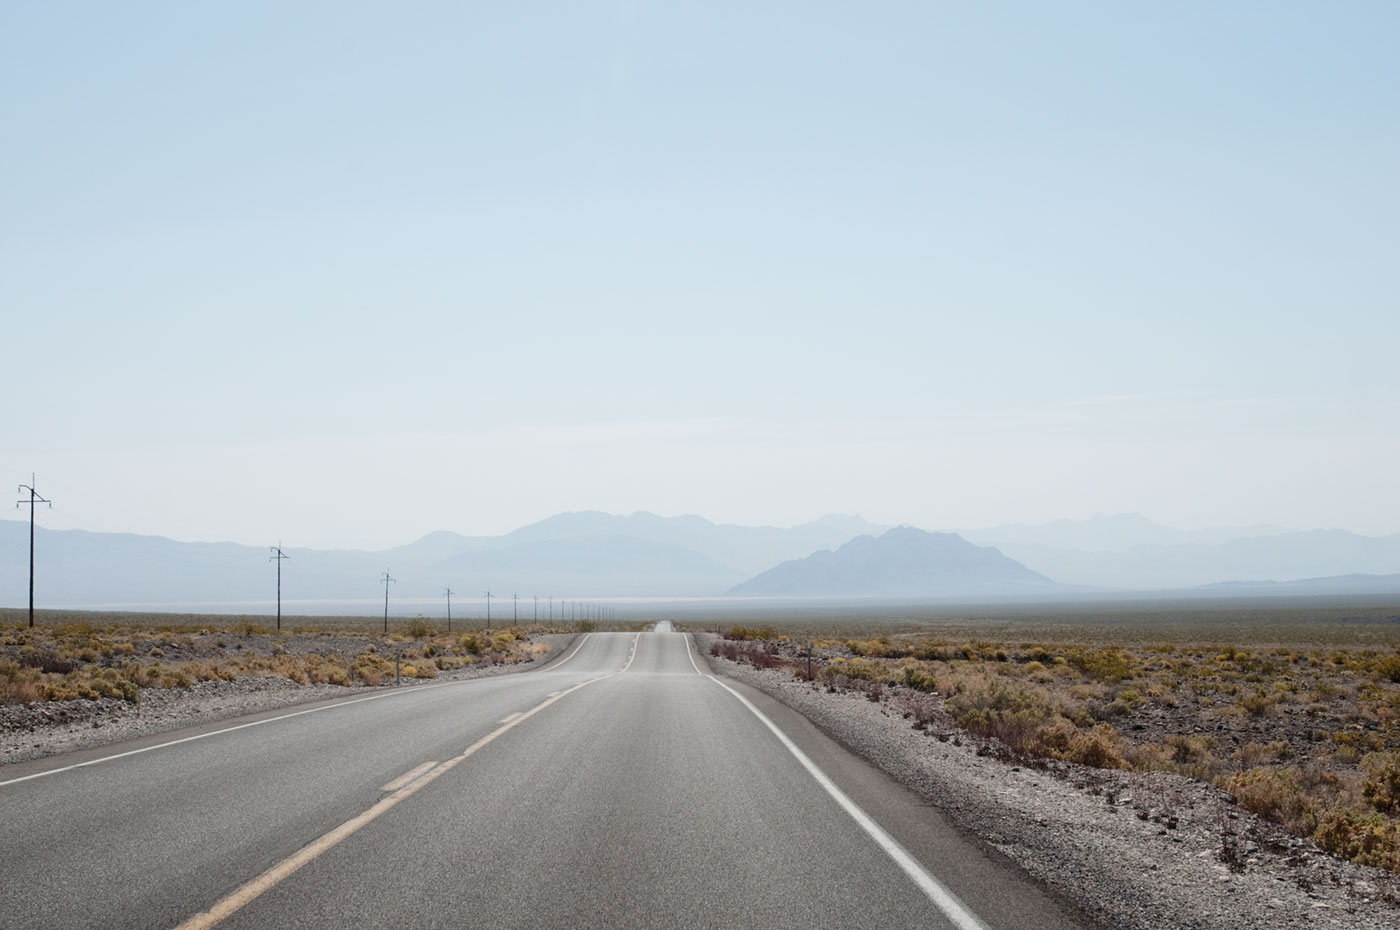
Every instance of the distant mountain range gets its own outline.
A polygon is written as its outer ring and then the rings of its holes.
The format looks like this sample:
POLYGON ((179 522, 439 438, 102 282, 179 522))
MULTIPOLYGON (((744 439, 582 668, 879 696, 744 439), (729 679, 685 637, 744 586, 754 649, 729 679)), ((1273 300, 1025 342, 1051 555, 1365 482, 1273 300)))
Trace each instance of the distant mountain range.
POLYGON ((785 562, 730 590, 729 595, 776 597, 815 596, 870 596, 923 598, 1017 596, 1064 591, 1063 587, 1000 553, 995 548, 976 546, 954 533, 931 533, 909 527, 898 527, 878 536, 862 535, 833 551, 820 551, 802 559, 785 562))
POLYGON ((1183 532, 1160 526, 1135 513, 1078 522, 1063 521, 1035 526, 1007 526, 963 533, 971 541, 995 546, 1008 556, 1060 582, 1076 585, 1133 590, 1167 590, 1238 581, 1286 581, 1357 574, 1380 575, 1400 572, 1400 534, 1370 537, 1343 530, 1289 532, 1267 527, 1225 528, 1183 532))
MULTIPOLYGON (((380 573, 387 570, 394 576, 393 597, 437 598, 448 585, 466 598, 479 598, 488 587, 497 597, 548 595, 573 598, 614 596, 689 597, 715 596, 770 566, 885 529, 854 516, 832 515, 791 528, 719 525, 696 516, 667 518, 643 512, 622 516, 596 512, 562 513, 498 537, 471 537, 440 530, 410 544, 381 551, 284 549, 291 559, 283 566, 283 597, 291 601, 382 597, 380 573)), ((37 529, 41 601, 63 606, 268 601, 274 593, 267 548, 229 543, 182 543, 162 537, 37 529)), ((25 521, 0 520, 0 604, 21 605, 27 600, 28 527, 25 521)))
MULTIPOLYGON (((873 525, 857 516, 833 515, 790 528, 717 524, 697 516, 665 517, 643 512, 624 516, 582 511, 559 514, 500 536, 481 538, 441 530, 404 546, 379 551, 286 549, 292 560, 283 565, 283 596, 287 601, 369 600, 383 596, 379 573, 393 573, 393 598, 440 598, 445 586, 478 603, 483 593, 563 598, 760 596, 765 597, 986 597, 1083 592, 1179 591, 1204 596, 1334 593, 1395 593, 1400 587, 1400 534, 1370 537, 1339 530, 1284 532, 1268 527, 1178 531, 1133 514, 945 533, 873 525)), ((275 590, 267 548, 229 543, 183 543, 161 537, 41 529, 37 529, 39 603, 56 606, 269 603, 275 590)), ((28 527, 24 520, 0 520, 0 605, 23 605, 27 599, 28 527)))
POLYGON ((1042 547, 1050 549, 1089 552, 1122 552, 1141 546, 1164 546, 1188 544, 1214 545, 1236 539, 1277 535, 1286 532, 1284 528, 1268 525, 1256 525, 1244 527, 1218 527, 1193 530, 1180 530, 1157 523, 1140 514, 1133 513, 1108 515, 1099 513, 1086 520, 1060 520, 1039 524, 1005 524, 987 529, 962 529, 956 531, 966 539, 980 545, 1026 547, 1042 547))

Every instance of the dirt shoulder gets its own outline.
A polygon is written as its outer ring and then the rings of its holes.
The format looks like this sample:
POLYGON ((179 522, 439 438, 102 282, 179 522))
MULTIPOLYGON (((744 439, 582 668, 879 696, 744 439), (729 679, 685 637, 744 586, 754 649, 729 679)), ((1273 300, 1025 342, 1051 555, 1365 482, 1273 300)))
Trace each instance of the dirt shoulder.
MULTIPOLYGON (((186 687, 142 688, 139 703, 113 698, 40 701, 0 705, 0 766, 82 749, 88 749, 178 729, 316 701, 386 690, 517 673, 537 668, 566 651, 577 634, 531 634, 528 641, 547 648, 525 650, 512 662, 481 662, 438 672, 434 678, 402 678, 397 686, 391 673, 384 676, 378 685, 367 685, 362 678, 352 678, 349 685, 302 683, 280 674, 250 674, 231 679, 196 680, 186 687)), ((365 638, 305 634, 286 636, 249 636, 239 644, 245 651, 276 655, 356 656, 365 649, 365 638)), ((198 647, 185 645, 186 652, 198 647)))
POLYGON ((916 729, 900 704, 901 687, 886 688, 876 701, 862 692, 836 691, 794 677, 790 668, 762 669, 708 655, 714 634, 696 634, 697 643, 714 671, 753 686, 797 710, 834 738, 918 793, 960 827, 1016 861, 1027 872, 1107 926, 1153 930, 1333 928, 1337 930, 1387 930, 1400 925, 1400 875, 1345 862, 1238 807, 1229 794, 1211 785, 1166 772, 1134 773, 1044 759, 1034 765, 999 759, 1005 754, 995 741, 976 738, 936 718, 916 729))

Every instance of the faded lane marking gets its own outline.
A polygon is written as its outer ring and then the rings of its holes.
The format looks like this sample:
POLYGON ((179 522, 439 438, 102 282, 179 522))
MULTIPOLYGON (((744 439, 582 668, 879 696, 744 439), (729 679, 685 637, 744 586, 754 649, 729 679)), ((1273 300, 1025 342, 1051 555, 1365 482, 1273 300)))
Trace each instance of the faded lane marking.
POLYGON ((499 723, 508 723, 522 716, 522 712, 514 712, 501 719, 499 723))
POLYGON ((333 847, 466 759, 498 737, 566 695, 618 673, 613 673, 584 681, 566 690, 556 697, 550 698, 478 740, 457 757, 447 760, 378 802, 360 814, 328 832, 255 878, 246 883, 205 911, 180 924, 175 930, 208 930, 227 918, 333 847))
POLYGON ((411 782, 438 764, 438 760, 433 760, 416 767, 398 778, 381 787, 382 792, 393 792, 411 782))
POLYGON ((758 718, 837 803, 880 847, 946 917, 960 930, 989 930, 962 902, 852 800, 775 724, 744 696, 711 674, 710 679, 730 693, 758 718))
POLYGON ((635 637, 631 649, 631 653, 626 663, 618 673, 626 672, 635 659, 637 654, 641 633, 638 633, 635 637))

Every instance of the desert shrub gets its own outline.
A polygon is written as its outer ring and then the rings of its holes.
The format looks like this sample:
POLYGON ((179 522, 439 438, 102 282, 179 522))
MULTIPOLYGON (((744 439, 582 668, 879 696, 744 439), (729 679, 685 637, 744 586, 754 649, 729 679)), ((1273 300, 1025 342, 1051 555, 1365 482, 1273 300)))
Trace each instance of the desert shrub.
POLYGON ((1279 698, 1277 694, 1269 694, 1261 690, 1256 690, 1255 692, 1240 699, 1238 703, 1241 708, 1251 716, 1270 716, 1277 715, 1279 698))
POLYGON ((1400 684, 1400 654, 1379 660, 1376 666, 1377 677, 1382 680, 1400 684))
POLYGON ((30 703, 41 699, 41 690, 39 684, 40 674, 37 670, 24 667, 12 660, 0 658, 0 698, 6 703, 30 703))
POLYGON ((835 662, 829 667, 845 677, 866 681, 883 683, 894 679, 893 671, 887 666, 881 663, 862 658, 857 658, 842 662, 835 662))
MULTIPOLYGON (((1070 736, 1067 746, 1055 754, 1066 761, 1103 769, 1126 769, 1131 767, 1123 755, 1122 736, 1109 724, 1099 724, 1089 731, 1077 730, 1070 736)), ((1055 729, 1063 733, 1063 726, 1055 729)))
POLYGON ((741 626, 733 626, 723 634, 723 639, 738 641, 763 640, 775 640, 779 637, 777 633, 772 627, 760 628, 752 628, 741 626))
POLYGON ((911 651, 908 647, 891 642, 887 636, 865 641, 847 641, 846 646, 853 655, 874 658, 903 658, 910 655, 911 651))
POLYGON ((910 666, 906 666, 901 673, 898 683, 919 691, 932 692, 937 691, 937 684, 934 675, 926 669, 910 666))
POLYGON ((783 664, 778 654, 776 644, 744 640, 732 641, 720 640, 712 644, 709 654, 732 661, 746 663, 761 669, 775 668, 783 664))
POLYGON ((1288 760, 1294 755, 1289 743, 1285 741, 1276 741, 1268 743, 1249 742, 1232 754, 1232 758, 1237 761, 1245 768, 1257 767, 1263 764, 1288 760))
POLYGON ((464 634, 458 641, 458 647, 462 652, 473 655, 479 655, 483 650, 482 645, 476 636, 472 634, 464 634))
POLYGON ((425 662, 414 666, 410 666, 407 668, 412 669, 411 674, 406 668, 405 673, 406 677, 413 677, 421 679, 435 679, 438 675, 438 670, 435 664, 430 662, 425 662))
POLYGON ((922 693, 918 694, 903 693, 897 698, 896 707, 905 719, 913 719, 912 727, 923 731, 929 724, 944 719, 939 700, 931 695, 922 693))
POLYGON ((1400 816, 1400 751, 1367 754, 1360 762, 1366 775, 1362 785, 1362 795, 1378 812, 1400 816))
POLYGON ((1323 817, 1312 837, 1319 847, 1342 858, 1364 865, 1400 872, 1400 826, 1378 813, 1365 813, 1347 809, 1329 812, 1323 817))
POLYGON ((1296 835, 1309 836, 1317 826, 1315 810, 1301 787, 1298 770, 1290 768, 1257 767, 1236 773, 1228 780, 1227 789, 1243 808, 1264 818, 1281 824, 1296 835))
POLYGON ((416 618, 407 622, 404 627, 404 632, 409 636, 416 640, 428 637, 432 632, 431 626, 423 618, 416 618))
POLYGON ((1134 663, 1132 657, 1117 648, 1107 648, 1094 651, 1079 649, 1069 651, 1065 657, 1067 662, 1087 677, 1112 684, 1126 680, 1134 676, 1134 663))
POLYGON ((968 687, 965 683, 947 702, 948 710, 960 727, 981 736, 995 737, 1012 749, 1022 751, 1030 749, 1031 740, 1038 730, 1053 722, 1057 714, 1049 695, 1038 689, 1014 686, 998 680, 992 680, 983 687, 968 687))

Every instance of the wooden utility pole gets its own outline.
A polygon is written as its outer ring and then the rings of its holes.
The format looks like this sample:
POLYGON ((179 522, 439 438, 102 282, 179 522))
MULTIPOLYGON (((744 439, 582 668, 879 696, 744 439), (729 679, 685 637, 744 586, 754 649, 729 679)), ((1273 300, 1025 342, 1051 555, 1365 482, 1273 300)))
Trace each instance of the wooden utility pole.
POLYGON ((451 596, 453 592, 451 590, 448 586, 445 590, 445 595, 447 599, 447 630, 449 634, 451 631, 451 596))
POLYGON ((281 561, 290 558, 282 552, 279 540, 279 545, 270 548, 274 555, 270 556, 268 560, 277 562, 277 630, 280 631, 282 614, 281 609, 281 587, 280 583, 281 575, 281 561))
POLYGON ((381 583, 385 585, 385 596, 384 625, 383 630, 386 635, 388 630, 388 612, 389 590, 389 585, 395 582, 387 570, 382 573, 381 583))
MULTIPOLYGON (((34 627, 34 598, 35 506, 36 502, 43 502, 52 507, 52 502, 39 496, 34 488, 35 478, 31 473, 31 485, 19 485, 18 493, 28 492, 30 509, 30 550, 29 583, 28 622, 29 629, 34 627)), ((17 501, 17 508, 23 505, 24 501, 17 501)))

